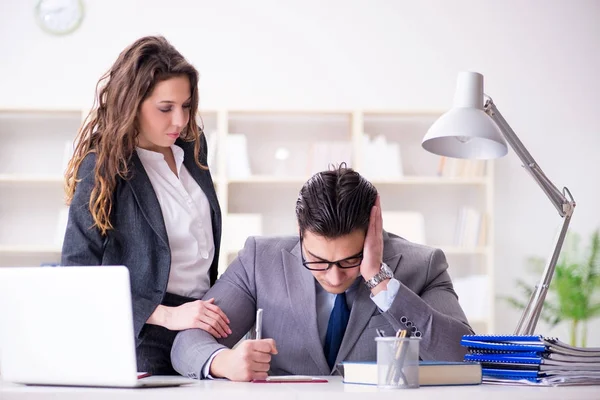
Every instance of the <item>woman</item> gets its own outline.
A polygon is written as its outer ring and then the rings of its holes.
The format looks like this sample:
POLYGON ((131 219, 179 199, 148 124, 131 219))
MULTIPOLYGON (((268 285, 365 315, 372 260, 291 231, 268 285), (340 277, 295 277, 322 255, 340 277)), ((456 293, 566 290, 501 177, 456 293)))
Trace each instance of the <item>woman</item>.
POLYGON ((75 150, 66 172, 67 201, 70 205, 69 218, 62 251, 61 265, 126 265, 130 271, 138 370, 158 374, 175 374, 170 361, 170 350, 177 331, 192 328, 201 328, 220 338, 231 333, 227 316, 211 301, 198 301, 216 280, 221 230, 221 214, 211 176, 207 166, 206 140, 195 120, 198 104, 198 73, 164 37, 143 37, 125 49, 97 85, 96 111, 88 116, 76 140, 75 150))

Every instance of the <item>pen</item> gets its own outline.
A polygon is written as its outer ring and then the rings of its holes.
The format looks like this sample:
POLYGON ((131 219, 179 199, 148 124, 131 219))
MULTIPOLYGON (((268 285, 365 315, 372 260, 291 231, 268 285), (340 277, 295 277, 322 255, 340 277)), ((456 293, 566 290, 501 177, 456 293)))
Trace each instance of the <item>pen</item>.
MULTIPOLYGON (((397 365, 401 367, 396 371, 396 376, 394 376, 394 382, 399 381, 397 380, 402 379, 403 383, 407 384, 406 378, 402 370, 408 349, 410 343, 405 340, 400 343, 400 347, 396 354, 397 365)), ((400 338, 409 338, 411 335, 410 331, 406 330, 402 330, 403 334, 401 334, 400 338)))
POLYGON ((376 327, 376 332, 379 337, 385 337, 384 331, 377 328, 376 327))
MULTIPOLYGON (((402 341, 398 346, 395 357, 397 359, 399 359, 403 352, 403 350, 405 346, 403 345, 404 341, 402 341)), ((399 332, 398 330, 396 337, 402 339, 406 338, 407 336, 407 330, 400 330, 399 332)))
POLYGON ((262 318, 263 310, 262 308, 258 308, 256 313, 255 330, 255 339, 258 340, 262 339, 262 318))
MULTIPOLYGON (((403 382, 407 382, 402 371, 402 364, 405 357, 406 349, 407 345, 404 340, 397 343, 393 360, 391 361, 386 380, 386 381, 393 385, 399 378, 402 378, 403 382), (396 368, 396 364, 397 362, 400 368, 396 368)), ((398 330, 396 334, 396 338, 403 339, 407 337, 407 330, 398 330)))

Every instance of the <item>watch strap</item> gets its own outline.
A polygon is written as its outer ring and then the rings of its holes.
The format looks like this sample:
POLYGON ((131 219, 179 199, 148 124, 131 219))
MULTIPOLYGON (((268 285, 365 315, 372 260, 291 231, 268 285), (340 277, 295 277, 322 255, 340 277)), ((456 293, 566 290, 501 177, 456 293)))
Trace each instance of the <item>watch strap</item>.
POLYGON ((384 280, 393 278, 393 274, 389 268, 386 264, 382 262, 381 265, 379 272, 374 276, 368 280, 365 281, 365 285, 366 285, 368 289, 372 289, 384 280))

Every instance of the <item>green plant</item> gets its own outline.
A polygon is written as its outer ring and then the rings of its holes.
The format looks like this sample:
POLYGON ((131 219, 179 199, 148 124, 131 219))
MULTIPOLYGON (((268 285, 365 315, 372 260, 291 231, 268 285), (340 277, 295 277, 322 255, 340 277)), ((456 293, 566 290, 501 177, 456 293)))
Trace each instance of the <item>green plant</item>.
MULTIPOLYGON (((570 344, 575 346, 579 345, 585 348, 587 341, 587 322, 596 317, 600 316, 600 298, 598 289, 600 289, 600 231, 596 230, 592 233, 589 247, 582 249, 580 245, 580 235, 569 232, 563 246, 540 318, 546 322, 552 327, 567 321, 570 325, 570 344)), ((535 288, 521 279, 517 279, 516 284, 522 297, 504 296, 503 299, 516 308, 523 310, 532 293, 535 288)), ((536 273, 537 277, 541 276, 546 261, 538 257, 532 257, 527 260, 528 269, 536 273)))

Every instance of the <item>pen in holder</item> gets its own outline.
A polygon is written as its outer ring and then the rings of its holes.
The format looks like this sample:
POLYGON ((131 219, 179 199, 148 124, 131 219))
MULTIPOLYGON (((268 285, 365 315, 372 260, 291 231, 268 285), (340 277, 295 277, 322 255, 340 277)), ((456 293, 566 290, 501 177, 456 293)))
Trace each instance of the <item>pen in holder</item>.
POLYGON ((419 346, 420 338, 411 338, 408 330, 399 330, 394 337, 382 337, 380 331, 376 340, 377 346, 378 387, 385 388, 419 388, 418 376, 419 360, 419 346))
MULTIPOLYGON (((393 385, 397 383, 400 384, 405 384, 406 378, 402 370, 403 363, 406 353, 406 349, 409 342, 405 341, 399 341, 394 343, 394 357, 390 363, 386 380, 393 385)), ((398 330, 396 336, 397 338, 402 339, 409 337, 408 330, 398 330)))

